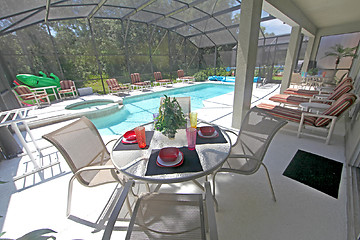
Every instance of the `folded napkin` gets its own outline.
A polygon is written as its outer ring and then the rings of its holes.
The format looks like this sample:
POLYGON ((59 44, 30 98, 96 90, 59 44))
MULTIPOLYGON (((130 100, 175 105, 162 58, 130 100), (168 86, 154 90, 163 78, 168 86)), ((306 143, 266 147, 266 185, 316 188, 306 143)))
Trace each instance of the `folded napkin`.
POLYGON ((217 126, 213 126, 215 129, 219 134, 219 136, 215 138, 204 138, 199 136, 197 133, 196 144, 208 144, 223 143, 227 143, 227 141, 223 135, 219 127, 217 126))
POLYGON ((153 149, 148 162, 146 173, 145 175, 148 176, 164 174, 178 173, 191 172, 196 172, 203 171, 203 169, 200 162, 199 157, 196 151, 197 150, 190 150, 186 147, 179 148, 179 150, 183 153, 184 157, 184 161, 182 165, 175 167, 160 167, 156 164, 156 160, 158 156, 160 149, 153 149))
POLYGON ((116 147, 115 145, 114 151, 129 150, 135 150, 148 149, 151 141, 154 134, 154 131, 145 131, 146 139, 146 145, 148 145, 144 148, 139 148, 138 143, 126 144, 122 143, 122 141, 119 141, 119 142, 116 147))

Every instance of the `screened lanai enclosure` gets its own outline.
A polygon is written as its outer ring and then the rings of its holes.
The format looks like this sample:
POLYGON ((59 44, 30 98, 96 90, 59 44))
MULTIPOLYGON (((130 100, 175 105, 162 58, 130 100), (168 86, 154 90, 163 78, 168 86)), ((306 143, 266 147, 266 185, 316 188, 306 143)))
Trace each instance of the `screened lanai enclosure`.
MULTIPOLYGON (((0 12, 0 46, 1 92, 11 87, 16 75, 23 73, 38 75, 39 71, 49 74, 53 73, 61 79, 72 79, 79 88, 87 81, 103 81, 108 78, 116 78, 119 82, 126 83, 130 81, 130 73, 139 72, 143 80, 152 80, 154 71, 161 71, 165 78, 176 78, 176 72, 179 68, 192 75, 206 69, 206 74, 199 74, 197 80, 205 80, 208 74, 218 75, 231 74, 223 69, 230 67, 234 68, 236 63, 236 47, 239 31, 239 21, 242 1, 232 0, 171 0, 130 0, 126 1, 108 0, 25 0, 18 1, 4 0, 0 12)), ((284 65, 289 35, 275 36, 262 27, 260 33, 257 66, 261 69, 266 66, 267 71, 273 71, 275 66, 284 65)), ((272 16, 263 11, 261 22, 277 20, 272 16)), ((305 47, 301 47, 298 58, 302 58, 305 47)), ((267 72, 259 70, 256 74, 270 76, 267 72)))

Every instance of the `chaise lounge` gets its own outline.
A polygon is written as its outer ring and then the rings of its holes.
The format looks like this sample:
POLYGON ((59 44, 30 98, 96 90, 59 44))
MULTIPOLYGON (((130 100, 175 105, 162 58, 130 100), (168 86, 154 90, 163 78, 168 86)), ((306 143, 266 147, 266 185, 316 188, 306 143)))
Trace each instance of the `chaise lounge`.
MULTIPOLYGON (((297 134, 299 138, 301 134, 305 134, 302 130, 307 126, 326 129, 329 132, 325 138, 326 140, 326 144, 329 144, 336 122, 338 118, 345 111, 351 106, 353 105, 357 98, 356 94, 350 93, 346 93, 337 100, 332 104, 321 114, 317 114, 309 112, 302 111, 264 103, 257 105, 257 107, 265 110, 269 113, 275 116, 294 122, 299 123, 297 134)), ((322 136, 315 135, 316 137, 323 138, 322 136)), ((309 135, 315 136, 312 134, 306 134, 309 135)))
POLYGON ((330 104, 341 97, 344 94, 349 92, 353 89, 353 85, 350 83, 345 83, 333 92, 330 94, 313 95, 313 97, 311 98, 297 96, 285 94, 277 94, 269 98, 269 100, 285 105, 299 105, 302 103, 311 102, 315 102, 326 103, 330 104))

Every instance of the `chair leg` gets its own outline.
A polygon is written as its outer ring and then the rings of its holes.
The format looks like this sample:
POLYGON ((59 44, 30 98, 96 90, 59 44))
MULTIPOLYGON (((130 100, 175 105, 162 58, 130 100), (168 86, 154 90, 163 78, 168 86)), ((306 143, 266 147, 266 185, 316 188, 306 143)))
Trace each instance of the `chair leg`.
POLYGON ((273 200, 276 202, 275 192, 274 191, 270 177, 268 170, 264 163, 262 163, 262 166, 265 168, 267 176, 271 191, 273 196, 273 200))
POLYGON ((213 192, 212 190, 213 194, 212 193, 215 205, 216 211, 217 213, 218 211, 218 203, 215 197, 215 187, 216 189, 215 182, 215 177, 217 172, 216 171, 213 175, 212 182, 213 180, 213 192))
POLYGON ((72 177, 69 182, 68 191, 67 205, 66 216, 69 217, 70 213, 71 206, 72 192, 73 186, 73 182, 75 179, 75 175, 73 176, 72 177))

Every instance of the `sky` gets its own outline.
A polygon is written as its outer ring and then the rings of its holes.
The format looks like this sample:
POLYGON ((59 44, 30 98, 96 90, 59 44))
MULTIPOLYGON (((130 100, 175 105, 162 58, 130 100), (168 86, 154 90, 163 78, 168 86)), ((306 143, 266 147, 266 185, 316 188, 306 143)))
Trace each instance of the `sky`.
POLYGON ((272 32, 276 34, 274 35, 290 34, 291 30, 291 28, 289 25, 285 24, 281 21, 277 19, 273 19, 275 20, 264 21, 266 22, 261 22, 261 26, 264 26, 267 33, 271 33, 272 32))

